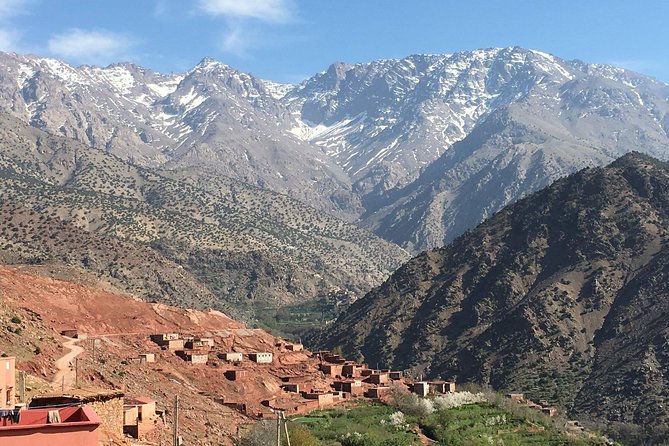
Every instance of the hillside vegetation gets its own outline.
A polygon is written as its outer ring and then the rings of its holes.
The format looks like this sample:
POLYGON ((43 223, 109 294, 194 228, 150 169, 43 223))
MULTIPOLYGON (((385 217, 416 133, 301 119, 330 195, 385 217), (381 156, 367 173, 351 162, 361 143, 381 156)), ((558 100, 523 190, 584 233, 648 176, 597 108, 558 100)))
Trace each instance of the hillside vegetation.
POLYGON ((571 414, 609 423, 632 423, 666 438, 669 421, 665 408, 669 402, 667 379, 669 375, 669 287, 669 165, 633 152, 604 168, 584 169, 507 208, 446 247, 421 254, 400 268, 388 281, 351 306, 340 318, 312 340, 323 347, 340 347, 350 355, 362 355, 369 363, 423 373, 429 376, 487 383, 498 389, 518 390, 567 408, 571 414))
POLYGON ((302 302, 335 293, 361 293, 378 283, 408 256, 403 250, 355 227, 280 195, 221 178, 206 185, 180 179, 180 172, 169 172, 170 176, 128 164, 113 156, 68 139, 51 136, 7 116, 0 116, 0 240, 1 256, 5 262, 46 264, 54 262, 83 268, 121 289, 147 299, 158 299, 185 306, 221 308, 239 315, 260 301, 277 305, 302 302))

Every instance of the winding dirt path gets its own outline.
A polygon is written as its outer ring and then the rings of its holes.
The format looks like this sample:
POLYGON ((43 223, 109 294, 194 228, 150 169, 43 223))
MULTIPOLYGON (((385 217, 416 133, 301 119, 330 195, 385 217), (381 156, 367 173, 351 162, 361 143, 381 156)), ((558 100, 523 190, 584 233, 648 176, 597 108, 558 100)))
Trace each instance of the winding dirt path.
POLYGON ((55 390, 59 390, 64 387, 65 390, 75 387, 76 381, 76 374, 74 361, 77 356, 84 352, 84 348, 75 344, 80 340, 66 337, 67 340, 61 345, 70 351, 57 360, 54 364, 57 370, 52 381, 52 388, 55 390))

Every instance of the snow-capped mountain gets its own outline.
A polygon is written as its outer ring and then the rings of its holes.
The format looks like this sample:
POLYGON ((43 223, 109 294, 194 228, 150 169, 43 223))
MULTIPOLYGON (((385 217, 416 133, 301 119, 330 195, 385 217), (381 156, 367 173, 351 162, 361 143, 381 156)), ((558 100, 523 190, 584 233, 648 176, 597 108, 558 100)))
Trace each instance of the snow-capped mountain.
POLYGON ((205 59, 187 73, 166 76, 131 64, 117 64, 102 68, 84 66, 75 68, 58 60, 0 52, 0 107, 35 126, 56 134, 73 138, 141 165, 174 169, 195 168, 205 174, 222 174, 261 187, 285 193, 316 207, 350 219, 360 212, 358 200, 351 192, 350 181, 344 172, 316 146, 299 140, 287 131, 293 126, 290 114, 277 98, 287 89, 285 85, 269 83, 210 59, 205 59))
POLYGON ((292 131, 297 135, 320 146, 343 167, 355 183, 357 190, 364 194, 402 187, 416 179, 422 169, 438 158, 454 143, 463 139, 493 111, 517 103, 533 102, 537 108, 584 108, 584 113, 601 113, 604 104, 590 103, 597 109, 587 110, 589 100, 603 99, 593 79, 607 80, 608 84, 623 88, 629 98, 610 98, 621 106, 638 108, 651 122, 656 118, 652 99, 647 105, 640 102, 648 87, 657 87, 649 79, 614 68, 565 61, 546 53, 518 48, 495 48, 445 55, 415 55, 399 60, 385 60, 354 65, 336 64, 292 90, 283 100, 293 110, 298 124, 292 131))
POLYGON ((207 58, 185 74, 162 75, 131 64, 75 68, 56 60, 5 53, 0 55, 0 106, 33 125, 53 133, 73 137, 139 164, 185 170, 194 175, 223 175, 287 194, 316 207, 362 223, 390 240, 415 250, 442 245, 509 203, 583 166, 604 164, 623 153, 636 149, 664 159, 669 157, 669 86, 648 77, 610 66, 563 60, 546 53, 514 47, 486 49, 443 55, 423 55, 351 65, 336 63, 297 86, 268 82, 207 58))

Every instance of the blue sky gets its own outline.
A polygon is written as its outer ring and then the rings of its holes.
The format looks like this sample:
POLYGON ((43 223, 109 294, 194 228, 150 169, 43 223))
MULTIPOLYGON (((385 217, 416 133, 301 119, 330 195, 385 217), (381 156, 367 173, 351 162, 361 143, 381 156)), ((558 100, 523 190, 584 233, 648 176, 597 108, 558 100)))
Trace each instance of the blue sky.
POLYGON ((296 82, 324 69, 334 61, 360 62, 384 58, 397 58, 416 53, 446 53, 484 47, 521 46, 552 53, 562 58, 614 64, 645 73, 669 83, 669 35, 666 22, 669 15, 669 0, 651 0, 638 2, 615 0, 412 0, 102 0, 0 0, 0 50, 39 54, 61 58, 74 65, 86 63, 100 65, 126 60, 163 72, 188 70, 206 55, 264 78, 284 82, 296 82))

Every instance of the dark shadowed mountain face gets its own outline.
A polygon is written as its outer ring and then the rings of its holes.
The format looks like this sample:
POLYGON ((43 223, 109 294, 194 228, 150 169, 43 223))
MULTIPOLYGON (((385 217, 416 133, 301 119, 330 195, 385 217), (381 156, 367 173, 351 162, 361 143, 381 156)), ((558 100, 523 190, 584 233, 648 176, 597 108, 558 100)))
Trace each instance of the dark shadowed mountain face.
POLYGON ((361 293, 378 284, 409 256, 402 249, 350 224, 282 195, 219 176, 203 185, 201 177, 190 175, 187 169, 159 171, 133 166, 112 155, 67 138, 53 136, 9 116, 0 115, 0 263, 31 263, 65 265, 84 270, 116 288, 150 300, 155 299, 189 307, 222 309, 234 315, 249 317, 255 304, 275 306, 310 301, 334 292, 361 293))
POLYGON ((338 320, 313 340, 324 347, 341 346, 347 354, 362 355, 368 363, 425 373, 429 376, 488 383, 499 389, 517 390, 564 405, 573 413, 601 420, 630 422, 650 426, 667 425, 669 358, 669 288, 669 165, 635 152, 621 158, 605 168, 589 168, 561 180, 505 209, 443 248, 423 253, 400 268, 389 280, 350 307, 338 320))
POLYGON ((203 183, 214 182, 221 175, 281 193, 348 220, 357 221, 386 238, 414 251, 441 246, 510 203, 586 166, 606 164, 632 148, 665 159, 669 153, 669 87, 650 78, 614 67, 562 60, 546 53, 518 48, 492 48, 445 55, 423 55, 351 65, 338 63, 296 86, 270 83, 207 58, 185 74, 162 75, 131 64, 74 68, 54 59, 8 54, 0 54, 0 106, 26 122, 54 134, 74 138, 139 165, 186 171, 203 183))

